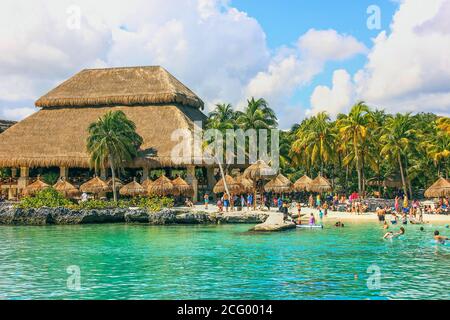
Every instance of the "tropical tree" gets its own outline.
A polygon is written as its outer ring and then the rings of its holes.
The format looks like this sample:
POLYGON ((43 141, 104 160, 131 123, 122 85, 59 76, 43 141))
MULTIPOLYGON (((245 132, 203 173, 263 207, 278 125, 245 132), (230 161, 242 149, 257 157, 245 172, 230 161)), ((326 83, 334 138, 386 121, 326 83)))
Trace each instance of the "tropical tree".
POLYGON ((350 159, 354 159, 358 178, 358 189, 359 193, 363 193, 363 186, 364 150, 367 139, 369 127, 371 123, 371 113, 369 107, 364 102, 360 102, 352 107, 348 115, 343 116, 338 120, 337 125, 339 128, 339 133, 343 143, 351 143, 354 152, 349 153, 348 158, 344 162, 350 162, 350 159))
POLYGON ((104 169, 107 163, 111 170, 114 201, 117 201, 117 192, 115 182, 115 173, 116 169, 123 168, 124 164, 133 160, 137 155, 139 149, 143 141, 142 137, 137 133, 135 124, 125 116, 124 112, 120 111, 109 111, 95 122, 90 125, 88 129, 89 135, 87 139, 87 148, 90 155, 90 161, 95 170, 104 169))
POLYGON ((247 101, 247 106, 243 112, 239 111, 237 113, 236 124, 237 122, 238 126, 244 130, 253 129, 257 130, 260 129, 272 129, 277 127, 277 118, 274 111, 270 108, 265 100, 261 98, 261 99, 256 100, 253 98, 247 101))
MULTIPOLYGON (((393 161, 397 162, 400 172, 404 194, 407 194, 407 181, 405 175, 405 168, 406 158, 411 144, 414 139, 415 131, 412 126, 412 121, 410 113, 404 114, 397 113, 395 116, 388 117, 384 128, 384 132, 380 139, 383 146, 380 153, 387 156, 393 161)), ((409 197, 412 197, 411 193, 409 197)))

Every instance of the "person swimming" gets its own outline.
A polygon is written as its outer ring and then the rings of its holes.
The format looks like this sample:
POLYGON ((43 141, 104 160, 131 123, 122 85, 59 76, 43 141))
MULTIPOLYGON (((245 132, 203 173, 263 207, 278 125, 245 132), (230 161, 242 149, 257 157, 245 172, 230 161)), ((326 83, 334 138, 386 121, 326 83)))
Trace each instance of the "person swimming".
POLYGON ((386 220, 385 222, 384 220, 383 229, 387 230, 385 229, 389 229, 389 226, 386 220))
POLYGON ((344 223, 343 223, 339 221, 335 223, 335 227, 344 227, 344 223))
POLYGON ((434 233, 434 240, 437 240, 435 241, 441 244, 445 244, 446 242, 446 241, 450 240, 448 237, 442 236, 441 236, 439 231, 437 229, 434 233))
POLYGON ((396 238, 400 236, 405 234, 405 230, 402 226, 399 231, 400 232, 395 233, 391 231, 386 233, 383 238, 384 239, 391 239, 396 238))

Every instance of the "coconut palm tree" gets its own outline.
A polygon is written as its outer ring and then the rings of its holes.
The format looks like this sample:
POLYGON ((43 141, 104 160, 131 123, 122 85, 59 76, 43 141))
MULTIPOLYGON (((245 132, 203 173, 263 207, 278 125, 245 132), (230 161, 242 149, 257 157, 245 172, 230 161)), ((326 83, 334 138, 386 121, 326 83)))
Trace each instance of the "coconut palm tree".
POLYGON ((352 156, 354 160, 358 177, 358 189, 359 193, 363 193, 363 169, 364 165, 363 160, 364 155, 363 151, 367 138, 370 124, 371 114, 369 107, 363 102, 359 102, 352 107, 348 115, 343 116, 338 120, 337 125, 339 128, 339 134, 344 143, 351 143, 353 148, 353 154, 352 156))
POLYGON ((261 99, 256 100, 253 98, 247 101, 247 106, 243 112, 239 111, 237 113, 236 123, 244 130, 253 129, 257 130, 260 129, 272 129, 277 127, 277 118, 274 111, 270 108, 265 100, 261 98, 261 99))
POLYGON ((379 139, 383 146, 380 153, 389 157, 393 161, 397 162, 400 172, 404 194, 407 194, 407 183, 405 175, 405 158, 412 142, 414 138, 415 132, 410 114, 411 113, 403 114, 398 113, 394 116, 388 117, 384 129, 384 133, 379 139))
POLYGON ((117 192, 115 184, 115 173, 116 169, 123 168, 124 164, 132 160, 137 156, 138 150, 143 141, 142 137, 136 133, 136 127, 134 123, 126 117, 122 111, 109 111, 95 122, 90 125, 88 129, 89 135, 87 139, 87 148, 90 155, 90 160, 96 171, 101 168, 104 169, 107 163, 110 167, 112 175, 112 182, 114 201, 117 201, 117 192))

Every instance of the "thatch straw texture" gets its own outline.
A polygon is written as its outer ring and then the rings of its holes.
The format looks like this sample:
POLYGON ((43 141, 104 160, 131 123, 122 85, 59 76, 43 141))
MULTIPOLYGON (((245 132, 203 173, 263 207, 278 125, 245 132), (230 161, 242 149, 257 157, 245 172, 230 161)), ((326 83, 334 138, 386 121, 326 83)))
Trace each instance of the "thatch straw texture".
POLYGON ((179 104, 199 108, 203 108, 204 102, 172 75, 163 68, 158 66, 149 66, 147 67, 132 67, 97 69, 87 69, 80 72, 64 82, 36 101, 36 107, 53 107, 94 106, 125 105, 129 106, 155 104, 179 104))
POLYGON ((163 175, 160 177, 151 184, 148 188, 148 193, 151 195, 163 196, 172 195, 177 195, 179 190, 175 189, 175 188, 170 179, 167 178, 167 177, 163 175))
POLYGON ((187 196, 192 196, 194 192, 193 187, 190 185, 183 179, 180 177, 178 177, 172 181, 172 183, 177 190, 179 194, 187 196))
MULTIPOLYGON (((241 192, 241 185, 234 180, 230 175, 225 175, 225 179, 228 189, 229 192, 233 194, 237 194, 241 192)), ((214 193, 225 193, 226 191, 224 183, 224 179, 220 179, 214 187, 213 190, 214 193)))
POLYGON ((24 195, 28 196, 32 196, 34 195, 38 192, 49 187, 51 187, 50 186, 41 180, 40 177, 37 177, 36 181, 24 188, 23 193, 24 195))
POLYGON ((278 175, 278 176, 274 178, 270 181, 264 186, 264 190, 267 192, 282 193, 286 193, 291 191, 292 189, 291 188, 292 184, 290 180, 281 174, 278 175))
POLYGON ((295 182, 293 186, 293 189, 298 192, 307 191, 309 190, 309 187, 313 180, 306 175, 304 175, 295 182))
POLYGON ((86 146, 86 142, 88 135, 87 127, 110 110, 122 110, 130 120, 136 124, 138 134, 142 136, 143 140, 138 159, 128 167, 141 167, 145 166, 151 168, 168 166, 175 167, 193 163, 193 158, 171 157, 171 150, 180 142, 171 140, 172 133, 178 129, 187 129, 191 131, 194 129, 194 121, 205 121, 206 117, 200 110, 184 106, 166 105, 164 106, 128 106, 84 108, 71 107, 67 108, 45 108, 33 114, 0 134, 0 167, 42 167, 59 166, 88 168, 90 164, 86 146))
POLYGON ((254 190, 253 181, 250 180, 245 178, 241 175, 237 177, 236 176, 235 180, 241 187, 241 192, 244 193, 252 193, 254 190))
POLYGON ((148 179, 146 179, 141 183, 142 187, 146 190, 148 190, 148 188, 153 182, 152 180, 147 178, 148 179))
POLYGON ((425 197, 430 198, 436 198, 450 196, 450 182, 447 180, 441 177, 429 188, 424 193, 425 197))
POLYGON ((80 186, 80 190, 81 192, 92 193, 97 194, 95 193, 105 192, 109 190, 107 183, 102 180, 98 177, 94 177, 94 178, 85 183, 80 186))
POLYGON ((129 183, 122 187, 119 191, 120 194, 126 196, 130 196, 135 197, 133 196, 138 196, 146 194, 146 191, 142 185, 140 184, 134 179, 133 181, 129 183))
POLYGON ((243 174, 244 178, 250 179, 253 180, 267 180, 271 179, 277 175, 276 171, 274 170, 269 166, 262 160, 258 160, 258 161, 250 166, 245 170, 243 174))
MULTIPOLYGON (((119 178, 115 178, 115 183, 116 191, 119 187, 120 188, 124 186, 124 184, 119 178)), ((109 191, 112 191, 112 182, 113 182, 112 178, 110 178, 106 180, 106 182, 109 188, 109 191)))
POLYGON ((320 175, 314 179, 311 183, 309 187, 309 191, 320 193, 332 191, 332 187, 329 181, 325 178, 320 175))
POLYGON ((67 181, 63 179, 59 179, 57 183, 53 186, 53 188, 64 196, 70 198, 79 196, 80 192, 77 188, 67 181))

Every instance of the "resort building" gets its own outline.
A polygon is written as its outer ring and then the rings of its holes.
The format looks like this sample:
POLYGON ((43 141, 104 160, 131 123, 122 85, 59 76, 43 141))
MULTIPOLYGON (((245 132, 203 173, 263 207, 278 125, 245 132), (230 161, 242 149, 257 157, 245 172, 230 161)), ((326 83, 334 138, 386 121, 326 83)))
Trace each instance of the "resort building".
MULTIPOLYGON (((12 168, 14 173, 20 168, 20 175, 17 182, 18 192, 30 182, 30 168, 48 167, 58 167, 60 177, 70 177, 71 168, 83 168, 89 170, 90 166, 89 156, 86 146, 89 125, 110 110, 121 110, 137 125, 137 133, 142 136, 143 142, 138 158, 126 167, 139 168, 142 178, 146 180, 149 170, 157 168, 168 170, 172 168, 181 168, 187 171, 186 179, 194 188, 194 199, 197 198, 198 184, 192 159, 180 159, 175 163, 171 155, 172 148, 179 142, 171 140, 172 133, 178 129, 194 130, 195 125, 202 123, 207 119, 202 110, 205 104, 199 97, 162 67, 155 66, 83 70, 38 99, 35 104, 40 110, 0 134, 0 168, 12 168)), ((200 165, 206 173, 209 187, 214 185, 213 169, 200 165)), ((106 178, 107 173, 102 171, 102 177, 106 178)))

